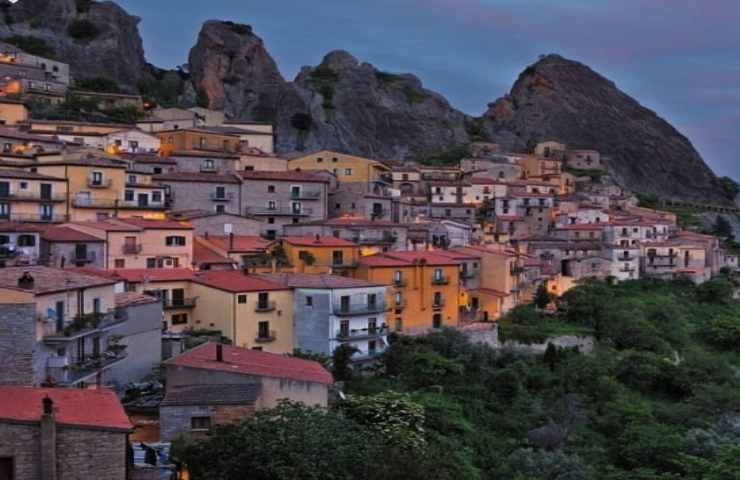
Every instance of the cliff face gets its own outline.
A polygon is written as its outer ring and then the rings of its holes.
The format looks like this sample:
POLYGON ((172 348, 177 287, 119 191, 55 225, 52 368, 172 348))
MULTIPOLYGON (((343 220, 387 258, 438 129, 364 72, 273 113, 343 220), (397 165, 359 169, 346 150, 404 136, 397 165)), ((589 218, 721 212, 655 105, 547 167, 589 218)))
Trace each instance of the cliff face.
POLYGON ((250 27, 221 21, 208 21, 204 25, 190 54, 190 70, 196 87, 211 108, 224 108, 232 117, 275 122, 278 152, 327 148, 378 158, 414 158, 439 152, 468 141, 465 125, 466 117, 437 93, 424 89, 420 81, 412 75, 394 75, 382 73, 369 64, 361 63, 347 52, 339 51, 329 53, 318 67, 304 67, 293 83, 285 81, 260 38, 254 35, 250 27))
POLYGON ((251 26, 212 20, 206 22, 201 29, 196 45, 190 51, 189 64, 194 86, 200 96, 201 102, 206 102, 210 109, 224 109, 227 115, 236 118, 246 118, 263 121, 270 121, 275 117, 280 93, 286 83, 279 71, 275 62, 266 50, 261 39, 252 33, 251 26))
POLYGON ((662 197, 688 198, 726 203, 715 176, 702 159, 689 140, 664 120, 618 89, 615 84, 584 65, 555 55, 548 55, 522 72, 509 94, 491 103, 484 117, 484 127, 494 140, 513 150, 525 150, 540 141, 554 139, 570 145, 596 148, 610 158, 608 167, 618 182, 636 192, 657 194, 662 197))
POLYGON ((53 49, 55 58, 70 64, 76 78, 107 77, 117 81, 124 89, 134 91, 145 70, 144 51, 138 29, 139 18, 129 14, 113 2, 105 2, 65 0, 23 0, 3 8, 4 16, 0 16, 0 39, 16 35, 33 37, 42 40, 53 49))

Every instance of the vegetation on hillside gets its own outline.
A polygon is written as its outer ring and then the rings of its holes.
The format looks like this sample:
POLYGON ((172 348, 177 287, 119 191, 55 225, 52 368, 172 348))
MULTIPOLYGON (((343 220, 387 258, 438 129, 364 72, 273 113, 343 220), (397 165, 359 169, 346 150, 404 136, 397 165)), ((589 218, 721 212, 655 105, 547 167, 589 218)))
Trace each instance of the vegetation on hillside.
POLYGON ((237 479, 247 472, 255 479, 323 478, 394 479, 609 480, 653 479, 729 480, 740 478, 740 303, 730 296, 736 285, 731 278, 722 277, 697 287, 688 282, 641 280, 618 284, 590 281, 569 291, 558 302, 558 322, 591 329, 599 342, 591 355, 549 346, 543 356, 527 356, 472 343, 460 331, 444 330, 421 337, 394 337, 377 375, 351 379, 347 384, 348 399, 327 410, 286 403, 277 408, 263 411, 239 424, 217 427, 206 440, 179 439, 172 454, 189 465, 195 479, 237 479))
POLYGON ((16 46, 27 53, 53 59, 55 58, 55 50, 53 46, 49 44, 42 38, 28 35, 17 35, 17 34, 2 39, 2 41, 16 46))

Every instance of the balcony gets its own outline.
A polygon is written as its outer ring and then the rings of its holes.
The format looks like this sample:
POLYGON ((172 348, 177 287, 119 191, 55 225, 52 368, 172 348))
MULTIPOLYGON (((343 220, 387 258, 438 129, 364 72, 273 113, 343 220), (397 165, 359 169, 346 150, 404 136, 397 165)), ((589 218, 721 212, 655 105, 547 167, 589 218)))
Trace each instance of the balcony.
POLYGON ((386 336, 389 330, 387 326, 383 325, 383 326, 373 328, 355 329, 340 329, 336 335, 336 339, 342 341, 346 341, 371 339, 386 336))
POLYGON ((632 261, 636 259, 636 257, 632 255, 619 255, 617 258, 618 261, 632 261))
POLYGON ((432 279, 432 284, 435 285, 448 285, 449 283, 449 277, 445 276, 434 276, 432 279))
POLYGON ((291 192, 291 200, 320 200, 322 191, 318 190, 302 190, 299 192, 291 192))
POLYGON ((339 308, 335 308, 334 311, 335 315, 342 316, 348 316, 363 315, 376 314, 384 312, 387 310, 386 306, 383 304, 370 304, 366 305, 360 305, 356 306, 352 305, 348 306, 339 306, 339 308))
POLYGON ((259 302, 255 308, 255 312, 260 313, 264 313, 274 311, 276 308, 276 302, 274 301, 270 301, 266 302, 259 302))
POLYGON ((393 286, 398 288, 402 288, 408 285, 406 279, 402 278, 400 279, 394 279, 393 282, 393 286))
POLYGON ((195 308, 197 301, 197 296, 192 298, 186 298, 174 300, 172 298, 163 301, 163 307, 165 310, 180 309, 184 309, 195 308))
POLYGON ((282 216, 308 216, 313 214, 313 208, 307 208, 295 209, 292 207, 276 207, 272 208, 268 207, 247 207, 244 212, 248 215, 282 216))
POLYGON ((399 309, 397 310, 404 309, 406 306, 406 300, 404 299, 400 299, 402 300, 398 300, 394 301, 393 306, 394 309, 399 309))
POLYGON ((234 194, 233 192, 229 192, 222 195, 217 194, 219 193, 212 192, 210 195, 210 199, 213 201, 230 201, 234 199, 234 194))
POLYGON ((254 341, 257 343, 268 343, 272 342, 276 340, 276 331, 272 330, 268 331, 270 332, 263 332, 256 337, 254 341))
POLYGON ((623 267, 619 269, 619 272, 626 273, 634 273, 636 270, 637 269, 633 267, 629 267, 625 268, 623 267))
POLYGON ((386 217, 390 215, 390 211, 386 209, 374 209, 370 211, 370 217, 376 219, 380 219, 386 217))
POLYGON ((219 169, 215 166, 201 166, 200 168, 200 172, 203 173, 216 173, 218 170, 219 169))
POLYGON ((43 339, 46 344, 54 344, 65 343, 87 335, 98 333, 123 323, 126 319, 115 316, 113 311, 108 312, 90 313, 76 316, 71 322, 65 322, 62 331, 58 330, 56 320, 52 318, 41 318, 43 339))
POLYGON ((143 245, 141 244, 124 244, 122 247, 122 254, 127 255, 134 255, 139 254, 141 253, 143 249, 143 245))
POLYGON ((61 386, 69 386, 85 380, 114 365, 126 359, 127 355, 124 349, 116 349, 112 350, 108 350, 97 356, 88 356, 83 359, 71 362, 67 356, 58 356, 49 358, 47 365, 47 375, 57 384, 61 386))
POLYGON ((7 220, 20 222, 41 223, 61 223, 69 221, 69 217, 66 215, 60 215, 52 214, 48 215, 44 214, 17 214, 12 212, 6 215, 0 215, 0 220, 7 220))
POLYGON ((87 184, 88 188, 97 188, 102 189, 111 187, 112 183, 112 179, 104 179, 96 180, 92 178, 88 178, 87 184))
POLYGON ((31 202, 54 203, 63 202, 67 199, 65 194, 59 194, 43 195, 39 192, 13 192, 0 195, 0 200, 11 201, 31 202))
POLYGON ((441 309, 443 308, 445 304, 445 300, 443 299, 438 299, 433 302, 432 307, 434 309, 441 309))
POLYGON ((333 263, 332 262, 331 267, 335 269, 355 268, 360 264, 356 261, 351 261, 353 262, 349 262, 333 263))
POLYGON ((69 255, 68 260, 71 264, 76 264, 83 263, 85 264, 90 263, 94 263, 96 260, 96 252, 92 251, 83 254, 73 253, 69 255))
POLYGON ((460 274, 460 278, 465 280, 468 279, 472 279, 477 277, 477 272, 471 271, 461 271, 460 274))
POLYGON ((106 198, 77 197, 73 200, 72 205, 77 208, 93 208, 116 209, 142 209, 163 210, 167 208, 168 206, 166 202, 141 202, 137 200, 125 200, 106 198))

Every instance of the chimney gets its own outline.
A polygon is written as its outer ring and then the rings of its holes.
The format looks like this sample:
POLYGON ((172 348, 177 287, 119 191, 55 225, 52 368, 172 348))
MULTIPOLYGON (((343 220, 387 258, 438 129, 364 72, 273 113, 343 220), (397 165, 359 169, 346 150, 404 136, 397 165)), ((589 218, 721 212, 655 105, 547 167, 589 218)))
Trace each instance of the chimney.
POLYGON ((41 474, 41 480, 57 480, 57 472, 56 467, 57 463, 56 446, 56 425, 52 399, 47 396, 42 401, 43 408, 40 423, 40 438, 41 456, 40 460, 41 474))
POLYGON ((221 343, 217 343, 216 346, 216 361, 219 362, 223 362, 223 346, 221 343))
POLYGON ((233 250, 234 246, 234 235, 235 234, 231 233, 229 235, 229 249, 232 250, 233 250))
POLYGON ((18 278, 17 282, 18 288, 25 289, 29 290, 34 288, 34 279, 27 270, 22 275, 22 276, 18 278))
POLYGON ((207 230, 204 234, 204 238, 207 240, 208 240, 209 234, 207 230))

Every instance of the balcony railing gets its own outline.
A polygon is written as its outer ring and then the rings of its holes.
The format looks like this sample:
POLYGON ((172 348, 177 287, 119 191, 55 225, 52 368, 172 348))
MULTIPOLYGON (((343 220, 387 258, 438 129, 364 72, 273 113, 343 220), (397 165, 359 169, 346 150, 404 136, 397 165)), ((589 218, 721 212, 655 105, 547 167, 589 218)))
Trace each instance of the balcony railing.
POLYGON ((404 299, 400 299, 402 300, 395 300, 393 304, 394 308, 397 309, 401 309, 405 308, 406 304, 406 300, 404 299))
POLYGON ((636 268, 632 267, 629 267, 625 268, 623 267, 619 269, 620 272, 627 273, 632 273, 636 271, 636 268))
POLYGON ((270 301, 266 302, 259 302, 255 308, 255 312, 260 313, 270 312, 275 310, 276 308, 276 302, 274 301, 270 301))
POLYGON ((124 349, 117 349, 113 350, 108 350, 97 356, 89 356, 77 361, 70 361, 68 357, 50 357, 47 364, 47 374, 56 383, 62 386, 69 386, 97 374, 100 371, 110 367, 115 364, 125 359, 127 355, 124 349))
POLYGON ((217 167, 215 166, 201 166, 200 168, 200 172, 203 173, 213 173, 218 171, 217 167))
POLYGON ((167 310, 168 309, 174 309, 195 308, 197 301, 197 296, 192 298, 186 298, 174 300, 170 299, 163 301, 163 308, 167 310))
POLYGON ((636 259, 636 257, 632 255, 623 255, 625 254, 617 256, 618 261, 632 261, 636 259))
POLYGON ((137 254, 141 253, 143 249, 143 245, 138 243, 136 244, 124 244, 122 247, 122 252, 124 255, 128 255, 137 254))
POLYGON ((356 268, 359 264, 359 262, 355 261, 351 261, 347 262, 339 262, 335 263, 333 262, 331 263, 331 267, 336 269, 349 268, 356 268))
POLYGON ((77 208, 99 208, 114 209, 118 208, 125 209, 152 209, 157 210, 166 209, 168 206, 165 201, 159 202, 140 202, 137 200, 127 200, 104 198, 77 197, 73 200, 72 205, 77 208))
POLYGON ((340 329, 336 335, 336 339, 343 341, 354 340, 359 340, 382 337, 387 335, 389 330, 387 326, 383 325, 375 328, 353 329, 340 329))
POLYGON ((433 301, 432 308, 436 309, 440 309, 444 307, 445 303, 445 300, 443 299, 438 299, 433 301))
POLYGON ((71 321, 63 323, 63 328, 59 331, 56 319, 52 318, 41 319, 42 323, 42 331, 45 343, 56 343, 69 341, 83 336, 99 332, 122 323, 125 319, 115 316, 113 311, 107 312, 91 313, 75 316, 71 321))
POLYGON ((465 279, 471 279, 476 277, 477 276, 477 272, 473 271, 461 271, 460 274, 460 278, 465 279))
POLYGON ((434 276, 432 279, 432 284, 435 285, 445 285, 449 284, 449 277, 445 276, 434 276))
POLYGON ((269 343, 275 341, 277 337, 276 335, 276 331, 272 330, 268 332, 263 332, 256 337, 255 340, 256 343, 269 343), (267 335, 263 334, 267 333, 267 335))
POLYGON ((112 184, 112 180, 110 179, 104 179, 96 180, 92 178, 88 178, 87 185, 90 188, 109 188, 112 184))
POLYGON ((402 279, 394 279, 393 281, 393 285, 396 287, 405 287, 407 284, 407 282, 405 278, 400 278, 402 279))
POLYGON ((282 215, 295 216, 307 216, 313 214, 313 208, 307 208, 295 209, 292 207, 279 207, 277 206, 273 208, 267 207, 248 207, 244 210, 246 214, 257 215, 278 216, 282 215))
POLYGON ((317 191, 311 190, 302 190, 299 192, 291 192, 291 200, 317 200, 321 198, 321 191, 315 190, 317 191))
POLYGON ((61 223, 69 221, 69 217, 66 215, 59 215, 53 214, 49 215, 41 214, 19 214, 11 212, 5 215, 0 215, 0 220, 6 220, 22 222, 41 223, 61 223))
POLYGON ((67 199, 65 194, 59 194, 43 195, 39 192, 16 192, 18 191, 5 194, 0 194, 0 200, 9 200, 33 202, 47 202, 51 203, 58 202, 63 202, 67 199))
POLYGON ((335 309, 335 314, 341 316, 365 315, 385 312, 387 309, 384 303, 376 303, 376 304, 341 306, 335 309))
POLYGON ((229 201, 234 199, 234 193, 232 192, 227 192, 222 195, 219 194, 215 192, 211 192, 210 195, 210 199, 214 201, 229 201))
POLYGON ((83 255, 75 253, 69 254, 69 263, 94 263, 96 260, 96 252, 92 251, 88 251, 83 255))

